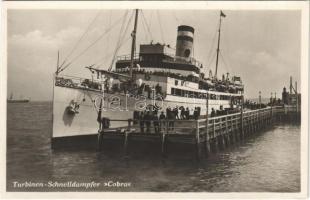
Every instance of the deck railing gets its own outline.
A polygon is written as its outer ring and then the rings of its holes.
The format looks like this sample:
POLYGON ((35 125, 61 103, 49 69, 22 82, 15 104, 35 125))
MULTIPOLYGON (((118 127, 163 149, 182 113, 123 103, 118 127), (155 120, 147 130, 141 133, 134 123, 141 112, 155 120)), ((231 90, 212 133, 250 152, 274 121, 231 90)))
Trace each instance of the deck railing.
POLYGON ((101 90, 101 83, 98 81, 74 76, 62 75, 63 76, 59 76, 55 77, 55 85, 57 86, 73 88, 80 89, 96 90, 95 91, 101 90))
MULTIPOLYGON (((168 61, 177 63, 190 64, 194 65, 198 67, 202 67, 202 63, 196 60, 195 58, 191 57, 187 58, 179 56, 176 56, 172 54, 165 53, 164 55, 168 56, 172 59, 171 60, 167 59, 164 59, 164 61, 168 61)), ((131 55, 129 54, 127 55, 121 55, 117 57, 117 61, 130 61, 131 57, 131 55)), ((134 54, 134 55, 133 59, 136 60, 140 61, 140 54, 134 54)))

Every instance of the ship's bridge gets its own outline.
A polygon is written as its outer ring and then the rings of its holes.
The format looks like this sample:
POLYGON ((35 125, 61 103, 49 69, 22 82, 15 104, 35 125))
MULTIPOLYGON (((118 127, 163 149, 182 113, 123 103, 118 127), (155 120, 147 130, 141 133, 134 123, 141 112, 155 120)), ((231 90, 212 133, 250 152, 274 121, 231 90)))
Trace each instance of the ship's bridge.
MULTIPOLYGON (((193 73, 199 74, 200 70, 203 66, 202 64, 192 57, 185 57, 173 55, 173 53, 175 50, 166 45, 157 43, 158 44, 146 44, 140 45, 140 53, 135 55, 134 56, 134 67, 143 69, 146 71, 156 71, 169 72, 183 75, 187 76, 193 73)), ((125 55, 117 57, 116 67, 116 71, 131 67, 130 66, 130 55, 125 55)))

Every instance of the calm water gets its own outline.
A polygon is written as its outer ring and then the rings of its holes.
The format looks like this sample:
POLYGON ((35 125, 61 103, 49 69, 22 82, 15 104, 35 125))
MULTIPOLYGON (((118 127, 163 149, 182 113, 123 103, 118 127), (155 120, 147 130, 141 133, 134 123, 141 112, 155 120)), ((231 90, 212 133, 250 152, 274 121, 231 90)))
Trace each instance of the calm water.
MULTIPOLYGON (((51 102, 32 102, 27 104, 8 104, 7 175, 7 187, 8 191, 24 190, 29 191, 51 191, 51 188, 13 188, 13 181, 24 182, 24 181, 39 182, 57 181, 62 182, 70 181, 85 182, 93 181, 103 183, 108 181, 131 182, 131 187, 121 188, 101 186, 94 190, 105 191, 176 191, 239 192, 298 192, 300 188, 300 126, 294 125, 279 125, 254 137, 247 139, 244 143, 233 146, 226 150, 218 153, 207 159, 197 163, 191 157, 175 156, 170 156, 163 161, 158 154, 150 152, 131 155, 129 159, 124 159, 120 153, 107 152, 99 153, 90 150, 70 151, 59 151, 55 152, 50 149, 51 123, 51 102)), ((57 188, 52 190, 66 190, 57 188)))

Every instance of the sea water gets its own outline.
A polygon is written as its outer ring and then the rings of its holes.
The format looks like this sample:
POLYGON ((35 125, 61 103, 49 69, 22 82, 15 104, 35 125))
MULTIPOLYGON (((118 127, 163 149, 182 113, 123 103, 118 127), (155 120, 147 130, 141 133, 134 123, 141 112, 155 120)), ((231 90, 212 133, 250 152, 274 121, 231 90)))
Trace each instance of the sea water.
POLYGON ((52 102, 32 102, 18 104, 8 104, 7 115, 7 191, 14 191, 133 191, 190 192, 296 192, 300 191, 300 125, 286 124, 277 124, 273 127, 226 149, 198 162, 193 157, 183 156, 169 156, 164 159, 156 152, 149 151, 131 155, 126 159, 121 152, 98 152, 94 150, 66 150, 56 151, 51 149, 52 113, 52 102), (77 184, 99 184, 95 187, 73 187, 77 184))

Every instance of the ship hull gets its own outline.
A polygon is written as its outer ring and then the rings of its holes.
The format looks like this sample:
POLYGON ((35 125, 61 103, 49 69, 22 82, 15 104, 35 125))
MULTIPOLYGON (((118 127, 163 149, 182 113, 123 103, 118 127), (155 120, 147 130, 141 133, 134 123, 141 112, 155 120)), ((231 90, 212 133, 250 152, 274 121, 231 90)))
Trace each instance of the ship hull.
MULTIPOLYGON (((74 88, 59 86, 54 86, 53 109, 53 125, 52 138, 55 142, 59 139, 69 137, 82 138, 86 136, 94 137, 98 133, 99 127, 99 123, 97 122, 98 114, 98 109, 100 106, 100 100, 102 96, 101 91, 95 91, 83 88, 74 88), (73 114, 67 111, 71 101, 78 103, 79 107, 77 113, 73 114)), ((111 119, 111 128, 121 128, 127 126, 127 120, 133 118, 133 114, 135 110, 140 110, 142 106, 155 105, 161 108, 160 112, 162 111, 166 112, 167 107, 173 108, 182 106, 185 108, 189 108, 191 116, 196 106, 201 108, 200 114, 201 116, 206 115, 206 99, 181 98, 175 96, 167 95, 164 100, 140 99, 123 94, 113 94, 103 93, 103 110, 100 117, 105 117, 111 119), (114 101, 116 97, 117 101, 114 101)), ((224 109, 230 107, 230 101, 226 100, 209 100, 209 113, 213 107, 217 111, 221 105, 224 109)))

